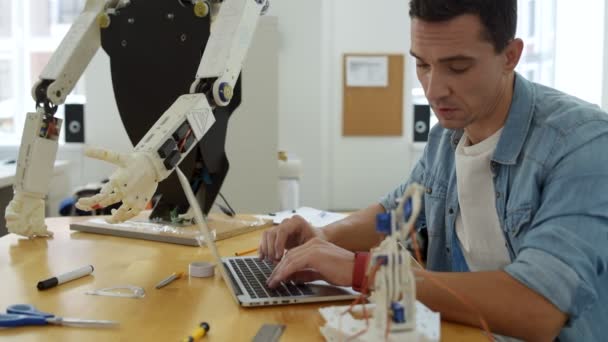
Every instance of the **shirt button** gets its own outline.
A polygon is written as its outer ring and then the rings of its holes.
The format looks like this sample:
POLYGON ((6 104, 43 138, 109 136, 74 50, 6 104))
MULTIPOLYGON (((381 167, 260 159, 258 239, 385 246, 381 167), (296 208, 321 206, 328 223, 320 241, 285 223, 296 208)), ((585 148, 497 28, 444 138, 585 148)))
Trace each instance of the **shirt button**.
POLYGON ((500 192, 496 192, 496 197, 497 199, 500 198, 501 194, 500 196, 500 192))
POLYGON ((431 187, 427 187, 426 189, 426 193, 428 194, 432 194, 432 188, 431 187))
POLYGON ((459 141, 459 139, 458 138, 454 138, 453 140, 453 144, 456 145, 458 145, 459 141))
POLYGON ((450 213, 448 214, 453 214, 454 212, 453 208, 449 208, 448 212, 450 213))

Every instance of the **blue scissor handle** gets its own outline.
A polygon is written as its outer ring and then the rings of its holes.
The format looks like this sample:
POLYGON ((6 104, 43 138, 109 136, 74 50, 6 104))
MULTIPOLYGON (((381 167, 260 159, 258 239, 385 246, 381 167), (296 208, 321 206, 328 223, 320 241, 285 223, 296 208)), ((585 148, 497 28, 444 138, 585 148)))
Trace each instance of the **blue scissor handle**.
POLYGON ((50 318, 55 316, 52 314, 39 311, 33 306, 28 304, 16 304, 9 306, 6 310, 8 314, 27 315, 34 316, 38 316, 46 318, 50 318))
POLYGON ((30 315, 8 314, 0 314, 0 327, 14 327, 23 326, 40 325, 44 325, 48 324, 47 319, 43 316, 30 315))

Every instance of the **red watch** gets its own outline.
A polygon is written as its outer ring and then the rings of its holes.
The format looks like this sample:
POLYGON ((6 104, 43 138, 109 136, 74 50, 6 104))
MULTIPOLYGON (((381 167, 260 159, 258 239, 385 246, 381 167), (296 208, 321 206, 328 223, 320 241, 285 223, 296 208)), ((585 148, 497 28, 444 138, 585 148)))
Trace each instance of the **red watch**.
POLYGON ((369 252, 355 252, 355 263, 352 276, 352 288, 357 291, 361 292, 364 281, 366 274, 367 265, 369 260, 369 252))

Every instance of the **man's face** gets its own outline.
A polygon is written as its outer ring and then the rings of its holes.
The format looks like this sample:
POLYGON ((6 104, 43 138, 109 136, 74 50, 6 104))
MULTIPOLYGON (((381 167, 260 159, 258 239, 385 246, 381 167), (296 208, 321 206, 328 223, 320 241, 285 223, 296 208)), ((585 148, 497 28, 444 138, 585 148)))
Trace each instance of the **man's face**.
POLYGON ((417 68, 417 75, 423 87, 428 100, 443 127, 450 129, 478 129, 485 130, 500 121, 498 128, 502 126, 506 114, 497 109, 504 100, 508 77, 504 53, 497 54, 492 43, 482 38, 483 26, 478 16, 472 15, 463 15, 444 22, 427 22, 416 18, 412 20, 411 41, 412 41, 411 54, 416 58, 417 68))

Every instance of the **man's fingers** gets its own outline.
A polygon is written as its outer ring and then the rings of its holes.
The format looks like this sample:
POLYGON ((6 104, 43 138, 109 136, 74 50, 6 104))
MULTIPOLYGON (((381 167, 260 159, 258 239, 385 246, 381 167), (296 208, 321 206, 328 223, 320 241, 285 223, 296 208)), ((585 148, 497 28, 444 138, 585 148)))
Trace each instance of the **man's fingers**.
POLYGON ((324 279, 320 273, 314 270, 304 270, 300 271, 297 271, 293 273, 289 278, 287 279, 296 283, 304 283, 311 282, 317 280, 322 280, 324 279))
POLYGON ((264 231, 264 232, 261 239, 260 238, 259 255, 260 260, 268 259, 267 244, 267 236, 270 232, 270 230, 266 230, 268 231, 264 231))
POLYGON ((265 236, 264 235, 266 246, 266 250, 265 255, 266 259, 273 261, 275 258, 274 246, 275 234, 273 230, 269 230, 265 236))
POLYGON ((267 233, 265 230, 262 234, 262 239, 261 237, 258 249, 258 256, 260 260, 263 260, 265 257, 265 237, 267 233))
POLYGON ((292 235, 297 234, 298 227, 293 220, 288 220, 290 221, 285 221, 281 224, 281 228, 277 230, 274 240, 274 253, 273 257, 277 260, 280 260, 283 256, 287 241, 292 235))
POLYGON ((286 254, 281 261, 273 271, 271 275, 268 279, 267 284, 270 287, 276 287, 281 282, 290 277, 293 273, 309 268, 309 264, 311 255, 305 245, 298 247, 291 250, 286 254))
POLYGON ((120 167, 126 167, 129 158, 127 154, 116 152, 111 151, 106 149, 94 147, 86 147, 84 152, 86 156, 111 163, 120 167))

